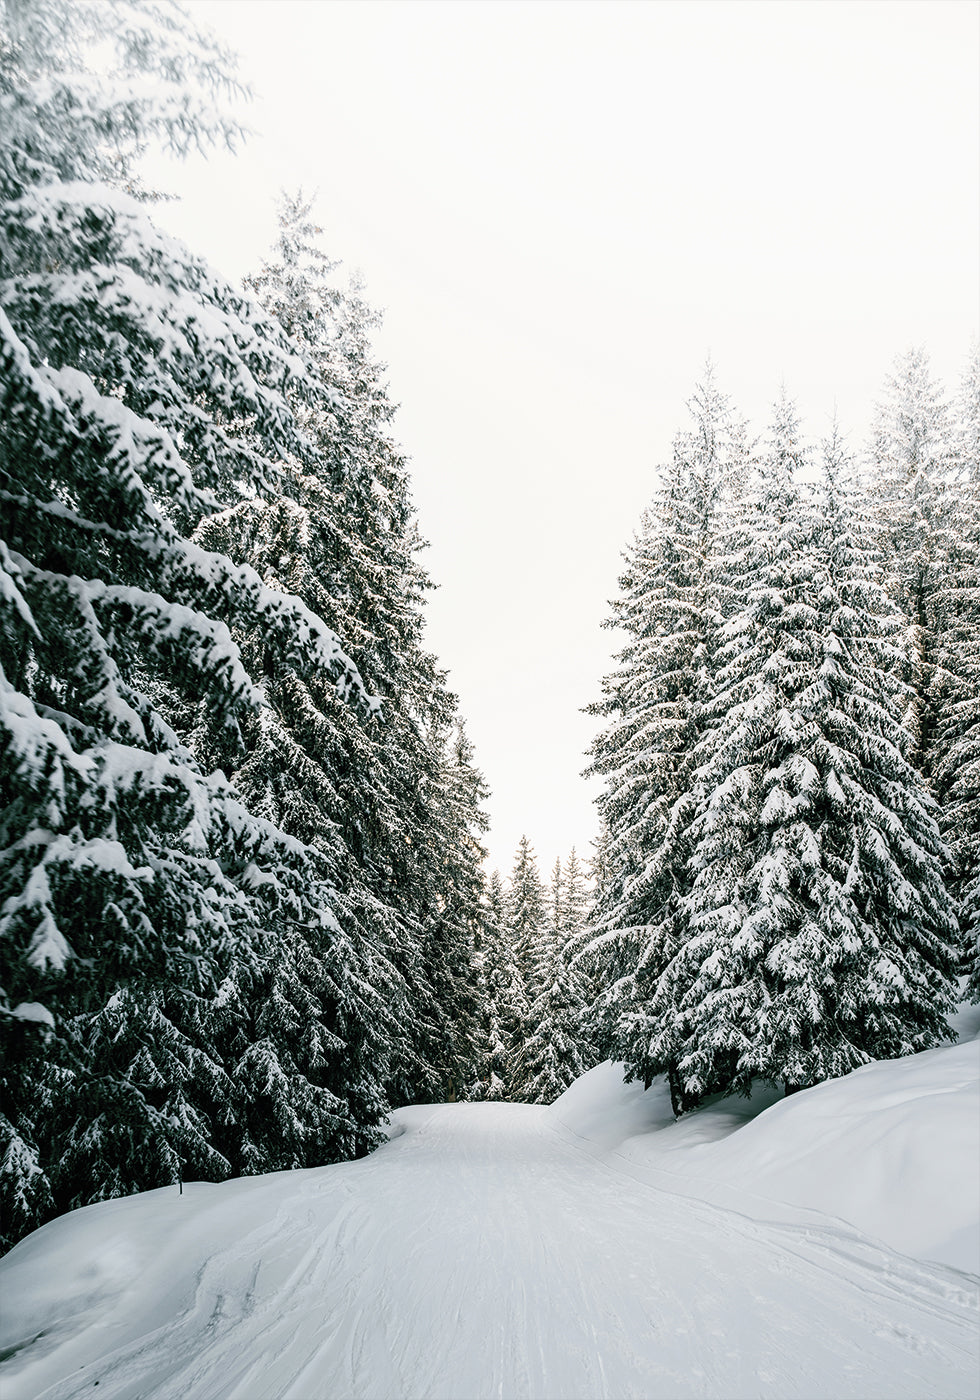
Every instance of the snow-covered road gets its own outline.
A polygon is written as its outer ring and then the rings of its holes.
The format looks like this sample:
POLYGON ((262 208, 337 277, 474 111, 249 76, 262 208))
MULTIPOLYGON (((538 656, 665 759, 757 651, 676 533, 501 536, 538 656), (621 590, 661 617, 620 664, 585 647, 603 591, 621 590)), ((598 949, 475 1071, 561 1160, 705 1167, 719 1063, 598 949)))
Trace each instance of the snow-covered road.
POLYGON ((367 1160, 326 1169, 148 1196, 158 1224, 140 1236, 135 1202, 111 1202, 102 1231, 99 1296, 79 1299, 77 1311, 13 1358, 0 1376, 5 1400, 94 1396, 101 1400, 261 1400, 518 1397, 560 1400, 564 1397, 778 1397, 951 1400, 977 1395, 976 1292, 967 1276, 900 1256, 844 1228, 768 1223, 644 1183, 581 1150, 536 1107, 463 1104, 401 1111, 405 1132, 367 1160))

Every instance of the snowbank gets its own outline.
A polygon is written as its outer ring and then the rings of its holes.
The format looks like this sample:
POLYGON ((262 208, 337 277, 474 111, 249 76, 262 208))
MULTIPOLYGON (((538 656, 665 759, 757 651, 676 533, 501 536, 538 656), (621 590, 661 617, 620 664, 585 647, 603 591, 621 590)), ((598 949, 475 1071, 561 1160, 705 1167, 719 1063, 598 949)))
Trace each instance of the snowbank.
MULTIPOLYGON (((187 1307, 208 1257, 257 1226, 272 1221, 290 1198, 309 1190, 322 1168, 230 1180, 221 1184, 187 1183, 181 1192, 174 1186, 100 1202, 65 1213, 26 1237, 0 1262, 2 1302, 0 1313, 0 1361, 30 1346, 33 1356, 53 1351, 87 1327, 110 1329, 115 1309, 137 1291, 146 1299, 147 1316, 154 1326, 187 1307)), ((80 1366, 99 1354, 99 1344, 79 1357, 80 1366)))
POLYGON ((773 1088, 760 1088, 751 1098, 715 1101, 675 1122, 665 1082, 657 1080, 647 1092, 638 1083, 623 1083, 623 1066, 606 1062, 582 1077, 547 1111, 549 1124, 612 1163, 671 1175, 684 1183, 684 1194, 710 1194, 709 1185, 838 1217, 901 1252, 980 1274, 980 1039, 961 1039, 980 1030, 980 1007, 965 1008, 957 1022, 961 1043, 893 1061, 878 1062, 784 1099, 773 1088))

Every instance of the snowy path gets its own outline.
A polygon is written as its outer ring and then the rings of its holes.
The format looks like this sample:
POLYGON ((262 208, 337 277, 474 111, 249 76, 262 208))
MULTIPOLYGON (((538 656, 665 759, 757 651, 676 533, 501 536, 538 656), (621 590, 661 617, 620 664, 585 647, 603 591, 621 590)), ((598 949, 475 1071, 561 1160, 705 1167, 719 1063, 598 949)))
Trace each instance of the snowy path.
POLYGON ((513 1105, 457 1105, 403 1111, 409 1131, 363 1162, 215 1188, 167 1198, 174 1217, 161 1246, 141 1266, 138 1282, 14 1358, 0 1382, 5 1400, 94 1396, 101 1400, 262 1400, 327 1400, 443 1397, 447 1400, 586 1397, 777 1397, 948 1400, 977 1394, 976 1297, 967 1276, 912 1261, 847 1232, 763 1223, 635 1181, 577 1148, 547 1125, 541 1110, 513 1105))

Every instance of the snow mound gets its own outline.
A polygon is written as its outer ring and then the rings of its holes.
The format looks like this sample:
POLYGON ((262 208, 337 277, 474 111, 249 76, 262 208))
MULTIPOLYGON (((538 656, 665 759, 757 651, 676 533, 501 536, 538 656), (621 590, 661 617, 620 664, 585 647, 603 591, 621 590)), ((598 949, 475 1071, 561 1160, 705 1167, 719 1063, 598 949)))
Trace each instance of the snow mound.
MULTIPOLYGON (((750 1196, 816 1211, 841 1219, 905 1254, 980 1274, 980 1041, 976 1039, 892 1061, 877 1062, 784 1099, 772 1088, 759 1088, 750 1099, 722 1098, 675 1122, 665 1082, 659 1078, 646 1092, 639 1083, 623 1083, 623 1066, 606 1062, 576 1081, 546 1113, 551 1126, 578 1139, 590 1151, 651 1172, 671 1174, 688 1185, 717 1185, 750 1196)), ((968 1012, 958 1033, 975 1034, 968 1012)))
POLYGON ((310 1190, 323 1168, 234 1179, 223 1183, 185 1183, 182 1189, 167 1187, 97 1203, 67 1212, 26 1237, 0 1261, 2 1308, 0 1312, 0 1363, 31 1347, 33 1356, 53 1351, 96 1322, 101 1327, 136 1293, 146 1294, 148 1315, 157 1320, 187 1307, 209 1255, 272 1219, 291 1197, 310 1190))

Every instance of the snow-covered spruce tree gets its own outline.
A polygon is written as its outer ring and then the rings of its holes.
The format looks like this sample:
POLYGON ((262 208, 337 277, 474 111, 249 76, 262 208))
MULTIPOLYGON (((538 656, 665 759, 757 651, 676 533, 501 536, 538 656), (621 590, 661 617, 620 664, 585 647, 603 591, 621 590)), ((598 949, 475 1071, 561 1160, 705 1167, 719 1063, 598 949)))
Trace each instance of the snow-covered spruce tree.
POLYGON ((435 729, 430 736, 436 781, 428 802, 431 824, 426 833, 428 850, 437 855, 437 865, 428 884, 435 893, 421 921, 423 967, 438 1019, 430 1042, 422 1047, 440 1099, 468 1097, 475 1078, 480 1054, 479 1029, 483 1010, 476 969, 476 953, 484 934, 484 878, 481 865, 487 854, 479 839, 489 824, 481 805, 489 792, 474 762, 474 750, 459 719, 449 729, 435 729))
POLYGON ((592 958, 603 968, 604 989, 590 1014, 591 1032, 602 1052, 642 1066, 649 994, 674 950, 678 902, 686 890, 692 758, 712 695, 713 643, 719 608, 712 571, 725 485, 745 477, 745 431, 717 386, 710 363, 688 406, 695 424, 675 437, 672 459, 660 469, 660 483, 630 552, 610 621, 628 634, 617 669, 604 683, 604 699, 592 709, 609 720, 593 744, 590 772, 606 780, 598 804, 606 835, 602 872, 594 893, 592 958))
POLYGON ((535 983, 540 987, 548 977, 553 949, 563 942, 562 933, 565 917, 565 876, 560 856, 558 857, 552 870, 550 882, 546 888, 544 902, 545 914, 537 946, 533 956, 535 983))
POLYGON ((506 933, 510 946, 515 976, 512 993, 510 998, 512 1019, 510 1054, 512 1078, 508 1085, 507 1098, 524 1099, 524 1087, 520 1074, 519 1061, 524 1043, 530 1031, 529 1010, 539 990, 536 978, 536 967, 542 930, 546 917, 544 888, 538 873, 536 856, 528 838, 523 835, 519 842, 506 897, 506 933))
POLYGON ((980 476, 980 342, 973 347, 969 355, 966 367, 954 406, 953 443, 957 479, 976 485, 980 476))
POLYGON ((564 881, 561 927, 566 943, 577 939, 585 922, 589 898, 586 884, 587 876, 577 854, 577 849, 574 845, 566 860, 563 873, 564 881))
POLYGON ((507 914, 510 937, 520 977, 529 998, 535 994, 536 960, 546 916, 545 890, 538 873, 536 854, 527 836, 522 836, 519 842, 507 894, 507 914))
POLYGON ((878 409, 869 451, 871 486, 878 511, 878 524, 888 564, 889 588, 907 619, 907 673, 913 693, 907 722, 916 738, 915 762, 941 805, 941 826, 951 849, 950 883, 962 913, 968 968, 977 961, 974 907, 979 842, 973 754, 977 743, 977 632, 980 625, 977 578, 980 561, 980 535, 976 457, 978 407, 976 354, 971 361, 955 411, 932 376, 926 353, 918 348, 898 360, 878 409))
POLYGON ((954 477, 948 489, 955 506, 955 529, 942 598, 942 626, 936 649, 944 681, 945 706, 937 718, 933 782, 942 810, 942 828, 953 858, 949 881, 958 905, 971 997, 980 1001, 980 349, 973 350, 956 404, 953 425, 954 477))
POLYGON ((263 634, 270 669, 331 685, 366 716, 371 708, 361 681, 328 625, 298 601, 266 586, 255 572, 190 541, 190 532, 214 510, 283 490, 283 461, 313 455, 289 405, 325 392, 277 324, 148 222, 145 206, 122 191, 135 152, 158 136, 178 149, 229 137, 228 125, 210 113, 210 91, 233 82, 227 60, 168 3, 7 3, 0 6, 0 369, 2 541, 1 545, 0 944, 4 1078, 3 1217, 9 1241, 65 1206, 174 1180, 179 1172, 212 1178, 239 1169, 308 1162, 369 1139, 383 1103, 376 1090, 355 1105, 325 1084, 321 1060, 342 1063, 351 1026, 366 1035, 379 1018, 370 980, 356 975, 371 955, 355 947, 332 914, 331 866, 320 854, 249 811, 221 773, 203 768, 192 750, 202 719, 222 754, 240 753, 244 729, 266 701, 232 636, 263 634), (269 1097, 293 1112, 273 1160, 242 1142, 233 1063, 255 1051, 255 1011, 282 966, 307 964, 303 1064, 283 1064, 271 1029, 262 1069, 280 1071, 290 1087, 269 1097), (344 1020, 329 1028, 319 1021, 324 983, 332 983, 344 1020), (91 47, 118 64, 106 85, 85 68, 91 47))
POLYGON ((937 748, 937 732, 943 725, 951 700, 942 642, 959 539, 959 494, 956 481, 956 457, 949 408, 941 386, 934 380, 926 351, 916 348, 898 359, 877 409, 869 449, 869 487, 877 508, 880 550, 886 567, 888 589, 907 620, 905 645, 912 702, 906 721, 916 740, 915 763, 929 783, 942 756, 937 748))
POLYGON ((305 841, 330 832, 347 858, 337 877, 348 918, 370 929, 406 987, 403 1000, 392 1005, 387 1081, 394 1102, 456 1096, 472 1076, 473 986, 472 941, 481 888, 482 784, 465 737, 452 738, 458 710, 443 673, 422 644, 423 604, 430 584, 422 567, 406 464, 391 436, 392 405, 368 338, 377 321, 355 286, 343 286, 324 251, 308 200, 284 198, 274 256, 248 284, 313 362, 324 393, 313 406, 297 401, 294 411, 318 453, 313 470, 297 470, 289 503, 248 502, 201 527, 212 547, 234 548, 266 578, 290 589, 342 634, 366 684, 382 701, 384 723, 365 728, 343 703, 325 694, 312 708, 304 692, 268 684, 279 721, 265 744, 256 740, 235 782, 290 832, 299 820, 305 841), (296 756, 284 772, 283 752, 296 756))
POLYGON ((582 876, 574 849, 563 868, 558 860, 553 872, 548 903, 548 915, 539 944, 537 981, 539 990, 528 1013, 529 1035, 519 1057, 518 1075, 526 1101, 550 1105, 592 1062, 585 1048, 582 1028, 583 1012, 582 984, 571 956, 581 936, 585 900, 582 876))
POLYGON ((586 873, 573 847, 565 863, 563 874, 564 883, 560 930, 560 941, 564 957, 572 968, 577 1009, 577 1031, 579 1043, 579 1058, 586 1069, 598 1061, 586 1033, 585 1012, 591 1001, 591 985, 587 970, 576 958, 587 937, 590 899, 586 873))
POLYGON ((591 1066, 609 1055, 608 1044, 601 1043, 602 1025, 602 995, 605 989, 609 960, 607 948, 610 943, 615 944, 617 929, 596 932, 601 926, 601 916, 597 910, 597 890, 611 888, 612 880, 608 865, 609 838, 606 824, 600 820, 599 834, 592 844, 592 856, 584 870, 576 861, 576 868, 580 872, 582 905, 578 917, 573 919, 567 952, 580 988, 581 1004, 580 1032, 584 1055, 591 1066))
POLYGON ((908 690, 899 677, 901 620, 880 586, 856 508, 846 488, 840 443, 834 438, 826 449, 823 499, 814 503, 794 478, 803 457, 795 411, 784 395, 776 410, 769 446, 724 563, 727 584, 742 601, 723 626, 714 724, 697 744, 690 889, 682 899, 680 945, 653 991, 648 1012, 652 1033, 639 1071, 669 1073, 675 1109, 691 1108, 712 1092, 746 1091, 755 1076, 798 1088, 847 1071, 870 1058, 888 1058, 927 1048, 944 1035, 953 992, 956 923, 944 882, 936 811, 909 759, 910 740, 901 723, 908 690))
POLYGON ((520 991, 512 947, 507 928, 506 897, 500 872, 494 869, 488 885, 482 923, 482 980, 484 992, 482 1035, 483 1052, 478 1062, 478 1082, 471 1097, 491 1101, 504 1099, 513 1080, 512 1057, 521 1022, 517 1004, 520 991))

